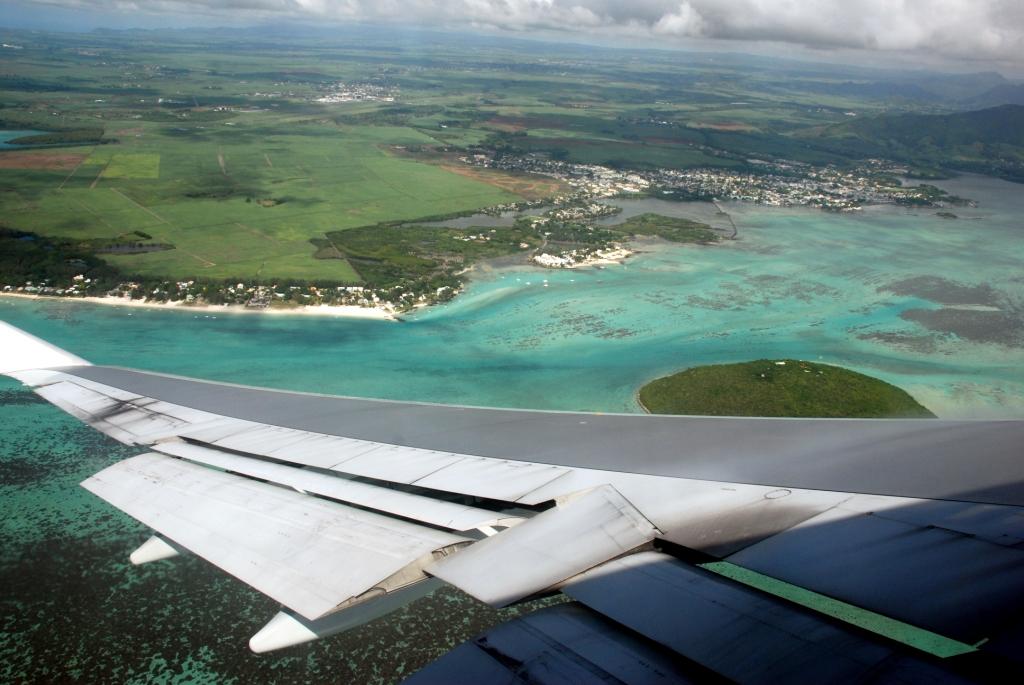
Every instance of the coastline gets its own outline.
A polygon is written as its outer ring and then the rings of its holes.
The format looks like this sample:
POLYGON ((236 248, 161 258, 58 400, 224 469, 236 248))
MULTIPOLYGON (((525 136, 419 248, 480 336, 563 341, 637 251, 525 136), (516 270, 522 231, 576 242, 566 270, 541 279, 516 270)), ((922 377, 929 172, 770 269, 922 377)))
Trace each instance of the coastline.
POLYGON ((203 304, 198 305, 181 302, 150 302, 117 297, 101 297, 95 296, 77 297, 55 296, 5 292, 0 294, 1 297, 68 302, 84 302, 101 305, 134 308, 186 311, 200 313, 253 314, 315 316, 356 318, 389 321, 401 321, 393 311, 377 307, 365 307, 354 305, 302 305, 292 308, 252 308, 236 304, 215 305, 203 304))
POLYGON ((652 414, 652 412, 645 406, 640 397, 640 389, 643 385, 634 392, 634 400, 637 406, 639 406, 643 413, 648 414, 652 414))
MULTIPOLYGON (((85 302, 98 305, 133 308, 185 311, 200 313, 247 314, 264 314, 278 316, 290 315, 353 318, 397 322, 402 321, 401 314, 382 307, 367 307, 356 305, 303 305, 287 308, 253 308, 237 304, 212 305, 208 304, 191 304, 181 301, 153 302, 122 297, 41 295, 32 293, 0 292, 0 297, 6 297, 33 300, 47 300, 67 302, 85 302)), ((577 269, 591 267, 601 268, 608 265, 620 265, 637 252, 624 247, 619 247, 604 253, 592 255, 580 262, 563 266, 549 266, 537 263, 532 259, 515 262, 514 266, 528 266, 544 269, 577 269)), ((473 264, 461 271, 459 275, 471 275, 479 264, 473 264)), ((426 304, 416 304, 411 311, 419 310, 431 306, 426 304)))
POLYGON ((561 263, 565 258, 545 253, 531 257, 528 263, 532 266, 538 266, 545 269, 578 269, 590 267, 600 267, 608 265, 622 265, 626 259, 635 254, 634 250, 620 246, 609 250, 596 252, 577 262, 561 263))
POLYGON ((619 265, 624 264, 627 259, 636 253, 636 251, 621 246, 602 253, 596 253, 590 257, 579 263, 566 267, 571 269, 611 265, 619 265))

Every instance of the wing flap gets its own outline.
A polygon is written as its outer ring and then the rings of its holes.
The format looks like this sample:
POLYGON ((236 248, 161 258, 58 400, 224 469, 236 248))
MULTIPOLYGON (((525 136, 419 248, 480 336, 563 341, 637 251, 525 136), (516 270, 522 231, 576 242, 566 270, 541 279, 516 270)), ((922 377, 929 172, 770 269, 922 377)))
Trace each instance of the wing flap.
POLYGON ((286 489, 203 467, 164 455, 148 453, 115 464, 83 482, 85 488, 194 553, 312 621, 369 593, 381 594, 425 578, 421 569, 434 559, 468 542, 465 538, 303 495, 286 489))
POLYGON ((1024 508, 1011 506, 965 502, 914 499, 869 495, 853 495, 838 507, 844 511, 867 514, 921 527, 935 527, 976 537, 992 543, 1007 546, 1020 546, 1024 541, 1024 508))
POLYGON ((779 579, 972 644, 991 636, 1024 611, 1024 550, 994 543, 949 529, 897 520, 895 511, 887 516, 856 512, 837 507, 727 557, 728 561, 779 579))
POLYGON ((607 560, 627 553, 653 540, 658 530, 611 486, 602 486, 583 493, 560 507, 548 510, 515 527, 477 543, 455 555, 438 560, 427 568, 427 572, 494 606, 503 606, 553 587, 560 582, 607 560))
POLYGON ((897 651, 895 647, 834 623, 772 597, 688 565, 660 553, 644 552, 615 560, 588 571, 566 583, 561 590, 570 597, 732 681, 748 683, 808 683, 887 682, 886 674, 910 672, 916 676, 910 682, 957 681, 956 677, 925 662, 897 651))
POLYGON ((789 528, 850 498, 850 493, 803 490, 770 486, 671 478, 659 478, 643 475, 583 469, 575 469, 554 480, 525 494, 517 500, 525 504, 536 504, 605 483, 611 484, 664 533, 659 538, 715 556, 723 556, 789 528))
POLYGON ((468 684, 585 683, 664 685, 679 685, 708 682, 707 674, 699 671, 670 651, 622 629, 598 614, 575 602, 539 610, 492 628, 483 635, 462 645, 403 682, 407 685, 468 684))

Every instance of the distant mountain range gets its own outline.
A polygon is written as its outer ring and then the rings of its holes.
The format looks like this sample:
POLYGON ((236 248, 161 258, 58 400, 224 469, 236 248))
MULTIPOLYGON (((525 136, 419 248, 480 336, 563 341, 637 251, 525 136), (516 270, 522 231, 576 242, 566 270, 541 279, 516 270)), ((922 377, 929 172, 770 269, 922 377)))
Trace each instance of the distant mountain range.
POLYGON ((959 109, 976 109, 1007 104, 1024 104, 1024 84, 1011 82, 996 72, 979 72, 967 74, 873 74, 851 75, 840 80, 819 75, 795 79, 790 86, 796 90, 859 99, 866 99, 892 103, 913 103, 959 109))

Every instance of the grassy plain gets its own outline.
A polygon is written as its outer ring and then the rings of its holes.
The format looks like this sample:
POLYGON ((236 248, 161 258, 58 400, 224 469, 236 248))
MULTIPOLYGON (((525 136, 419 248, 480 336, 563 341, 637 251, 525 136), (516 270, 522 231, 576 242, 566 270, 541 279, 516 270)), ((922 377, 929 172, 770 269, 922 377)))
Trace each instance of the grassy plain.
MULTIPOLYGON (((177 277, 242 278, 264 277, 358 281, 358 276, 344 260, 314 260, 311 240, 333 231, 385 221, 464 211, 519 198, 488 183, 388 153, 380 143, 424 144, 434 141, 416 130, 402 127, 357 127, 315 123, 274 125, 274 116, 251 114, 210 126, 174 133, 155 123, 135 124, 135 132, 115 145, 96 146, 74 170, 33 171, 30 179, 26 169, 1 169, 0 177, 10 189, 0 199, 0 210, 8 227, 61 237, 84 239, 112 237, 139 229, 175 246, 176 250, 107 257, 127 272, 177 277)), ((36 150, 36 156, 63 155, 71 150, 36 150)))
POLYGON ((86 158, 83 162, 85 173, 91 170, 87 167, 100 167, 97 176, 105 180, 124 179, 159 179, 160 155, 152 153, 134 154, 128 154, 117 152, 111 149, 97 149, 86 158))

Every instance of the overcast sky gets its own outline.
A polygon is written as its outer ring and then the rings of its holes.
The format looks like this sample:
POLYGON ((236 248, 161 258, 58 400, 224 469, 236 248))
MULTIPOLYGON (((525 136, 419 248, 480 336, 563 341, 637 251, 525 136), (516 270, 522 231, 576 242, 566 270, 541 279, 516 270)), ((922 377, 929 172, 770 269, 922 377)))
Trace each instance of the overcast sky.
POLYGON ((45 0, 41 2, 0 2, 0 24, 45 26, 48 21, 65 30, 79 23, 84 30, 98 26, 141 27, 261 23, 283 20, 398 22, 432 28, 494 30, 518 34, 542 32, 548 39, 557 33, 580 40, 639 42, 666 47, 743 50, 752 46, 795 49, 806 58, 808 50, 871 60, 890 57, 904 64, 915 59, 927 64, 946 63, 1024 73, 1024 0, 403 0, 401 0, 45 0))

